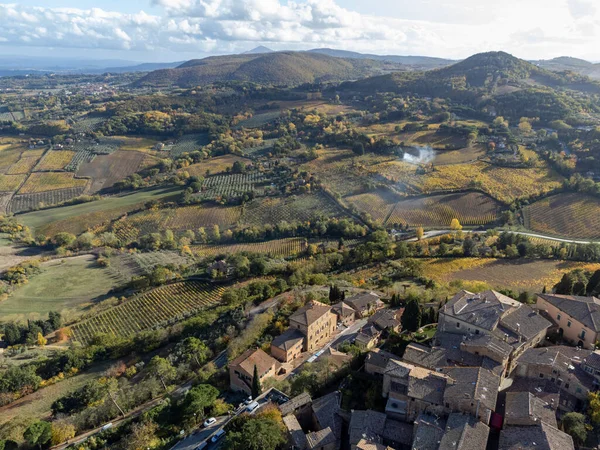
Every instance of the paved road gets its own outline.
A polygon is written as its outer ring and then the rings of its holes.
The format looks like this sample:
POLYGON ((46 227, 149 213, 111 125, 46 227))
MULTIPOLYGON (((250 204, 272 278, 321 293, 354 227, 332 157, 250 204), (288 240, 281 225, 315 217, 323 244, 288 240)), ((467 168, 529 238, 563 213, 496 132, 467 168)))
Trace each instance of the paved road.
MULTIPOLYGON (((519 231, 507 230, 499 229, 498 231, 502 232, 506 231, 515 234, 538 238, 567 243, 574 244, 588 244, 595 243, 595 241, 590 241, 580 240, 561 238, 541 234, 519 231)), ((424 238, 430 238, 438 236, 453 233, 455 232, 451 230, 431 230, 424 233, 424 238)), ((481 234, 487 231, 463 230, 464 233, 468 233, 481 234)), ((407 242, 413 242, 417 241, 417 238, 412 238, 407 240, 407 242)))
POLYGON ((199 428, 198 430, 177 443, 171 450, 194 450, 203 442, 211 438, 214 433, 228 422, 229 416, 218 417, 215 424, 207 428, 199 428))

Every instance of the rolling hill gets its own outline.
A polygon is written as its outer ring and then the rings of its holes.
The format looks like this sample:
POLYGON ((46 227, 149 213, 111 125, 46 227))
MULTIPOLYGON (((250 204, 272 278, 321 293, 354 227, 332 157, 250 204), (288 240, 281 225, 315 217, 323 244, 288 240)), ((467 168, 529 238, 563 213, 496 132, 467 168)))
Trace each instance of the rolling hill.
POLYGON ((548 70, 561 72, 566 71, 570 71, 587 76, 593 79, 600 79, 600 64, 595 64, 585 60, 571 57, 560 57, 549 60, 532 61, 533 63, 548 70))
POLYGON ((404 65, 411 66, 415 69, 427 70, 444 67, 455 63, 455 61, 448 59, 432 57, 420 56, 383 55, 367 54, 349 51, 326 48, 310 49, 309 52, 323 54, 340 58, 361 59, 368 59, 398 63, 404 65))
POLYGON ((562 118, 571 113, 583 110, 584 107, 575 96, 568 94, 569 90, 596 94, 600 93, 600 85, 589 78, 570 72, 552 72, 504 52, 489 52, 474 55, 449 67, 423 72, 393 73, 343 84, 342 90, 366 93, 380 92, 415 93, 426 96, 449 98, 477 109, 483 105, 495 106, 499 114, 517 120, 521 117, 537 117, 546 122, 562 118))
POLYGON ((267 53, 219 56, 189 61, 173 69, 160 70, 152 72, 137 82, 138 86, 164 87, 169 86, 190 87, 220 81, 245 81, 265 84, 295 86, 305 83, 352 80, 403 69, 400 64, 382 61, 342 58, 307 52, 275 52, 267 53))

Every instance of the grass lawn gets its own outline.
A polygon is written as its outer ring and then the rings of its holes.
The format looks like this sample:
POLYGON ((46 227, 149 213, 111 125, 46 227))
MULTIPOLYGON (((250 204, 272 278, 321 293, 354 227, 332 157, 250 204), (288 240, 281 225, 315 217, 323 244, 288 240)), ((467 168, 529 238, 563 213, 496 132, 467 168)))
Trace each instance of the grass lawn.
POLYGON ((123 283, 124 279, 120 277, 108 268, 101 268, 96 265, 94 255, 84 255, 76 257, 50 261, 41 265, 42 272, 33 276, 27 284, 18 287, 7 300, 0 302, 0 320, 21 320, 32 318, 45 317, 49 311, 60 311, 67 319, 71 319, 79 314, 97 298, 106 294, 110 289, 123 283))
POLYGON ((105 363, 97 365, 91 369, 47 387, 41 389, 34 393, 24 397, 9 405, 0 408, 0 426, 14 418, 41 419, 50 417, 52 403, 61 397, 84 386, 87 382, 100 377, 115 361, 109 361, 105 363))
POLYGON ((57 222, 63 220, 67 220, 77 216, 133 206, 152 200, 156 200, 171 196, 177 195, 181 192, 181 188, 169 188, 146 189, 127 195, 115 197, 111 197, 96 201, 75 205, 56 208, 52 208, 23 214, 17 216, 17 220, 21 223, 33 229, 38 229, 52 222, 57 222))

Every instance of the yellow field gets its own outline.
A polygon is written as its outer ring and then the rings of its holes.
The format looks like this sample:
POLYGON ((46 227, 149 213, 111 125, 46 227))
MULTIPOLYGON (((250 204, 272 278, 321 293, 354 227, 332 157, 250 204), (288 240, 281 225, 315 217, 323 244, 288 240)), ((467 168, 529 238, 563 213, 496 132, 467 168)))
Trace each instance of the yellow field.
POLYGON ((41 149, 39 150, 29 150, 22 153, 20 158, 17 162, 12 165, 6 173, 10 175, 21 174, 25 174, 30 172, 35 166, 39 160, 42 156, 45 150, 41 149))
POLYGON ((16 190, 19 186, 25 179, 27 175, 0 175, 0 192, 7 192, 16 190))
POLYGON ((510 203, 517 199, 546 193, 561 186, 563 179, 559 174, 545 166, 541 167, 521 169, 499 167, 482 162, 470 164, 459 164, 436 167, 435 171, 427 173, 423 175, 417 174, 417 169, 414 165, 401 161, 391 161, 374 166, 373 169, 379 172, 391 181, 405 185, 409 191, 425 193, 463 189, 470 187, 474 184, 491 196, 504 203, 510 203))
POLYGON ((56 150, 52 150, 47 152, 37 168, 37 170, 62 170, 73 158, 76 152, 70 151, 56 150))
POLYGON ((61 172, 36 172, 31 174, 24 185, 19 191, 20 194, 28 194, 42 192, 52 190, 70 188, 85 187, 88 182, 88 179, 75 179, 73 173, 61 172))
POLYGON ((24 149, 21 145, 5 145, 0 147, 0 170, 4 171, 19 160, 24 149))
POLYGON ((132 151, 138 151, 146 153, 155 154, 160 154, 160 152, 154 150, 154 147, 158 141, 154 139, 147 138, 133 137, 120 136, 116 138, 122 143, 119 146, 119 150, 132 151))
POLYGON ((484 283, 496 289, 508 288, 520 291, 539 291, 545 287, 549 289, 560 281, 564 273, 577 269, 581 269, 593 271, 600 269, 600 264, 593 264, 570 261, 544 260, 518 260, 483 258, 442 258, 438 259, 425 260, 424 273, 430 278, 442 283, 447 283, 455 281, 478 283, 484 283))

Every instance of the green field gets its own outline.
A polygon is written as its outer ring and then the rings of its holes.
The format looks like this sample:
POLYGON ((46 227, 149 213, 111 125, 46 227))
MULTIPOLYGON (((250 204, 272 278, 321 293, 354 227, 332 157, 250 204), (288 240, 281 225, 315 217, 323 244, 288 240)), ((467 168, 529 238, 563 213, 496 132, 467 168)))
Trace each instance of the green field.
POLYGON ((132 208, 152 200, 164 199, 165 197, 178 195, 181 190, 181 188, 166 188, 150 189, 141 191, 128 195, 115 197, 111 197, 96 201, 75 205, 58 208, 54 208, 28 213, 17 216, 19 222, 35 230, 41 229, 49 224, 64 221, 69 221, 69 219, 90 214, 98 215, 100 213, 105 212, 109 215, 111 210, 127 210, 127 208, 132 208))
POLYGON ((45 317, 49 311, 59 311, 68 319, 78 316, 84 309, 92 304, 94 300, 108 293, 111 288, 122 284, 125 280, 110 269, 98 267, 92 254, 77 257, 54 260, 42 264, 40 273, 32 277, 27 284, 18 287, 7 300, 0 302, 0 320, 23 320, 31 318, 45 317))

